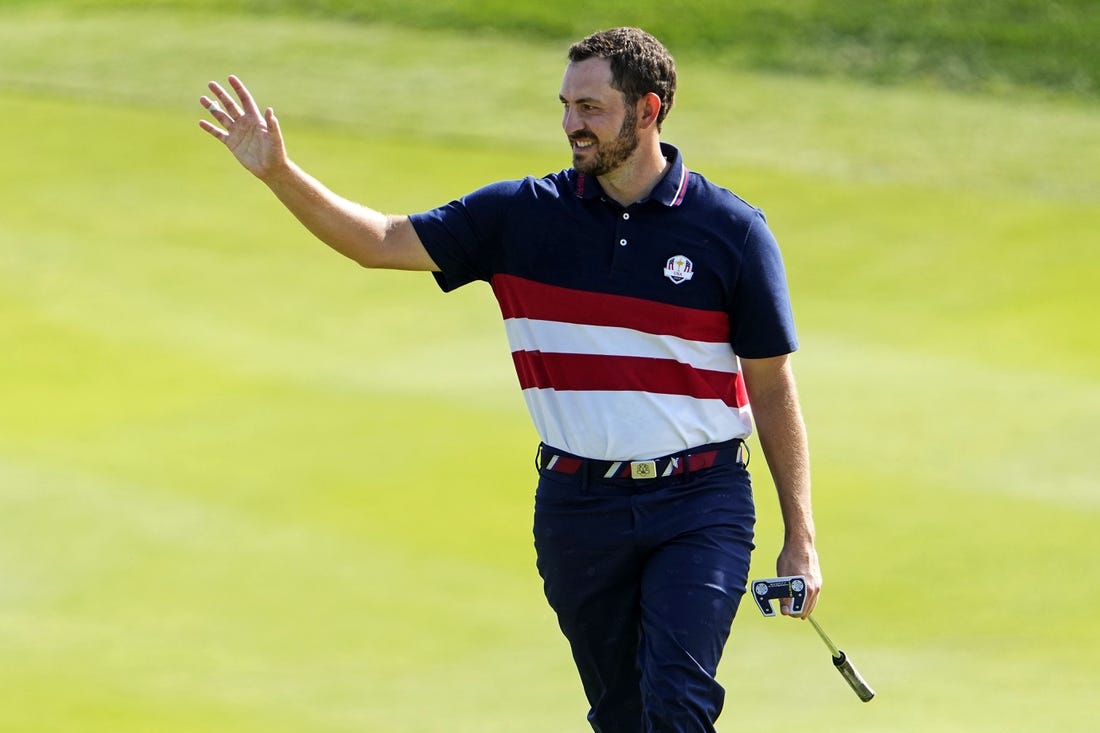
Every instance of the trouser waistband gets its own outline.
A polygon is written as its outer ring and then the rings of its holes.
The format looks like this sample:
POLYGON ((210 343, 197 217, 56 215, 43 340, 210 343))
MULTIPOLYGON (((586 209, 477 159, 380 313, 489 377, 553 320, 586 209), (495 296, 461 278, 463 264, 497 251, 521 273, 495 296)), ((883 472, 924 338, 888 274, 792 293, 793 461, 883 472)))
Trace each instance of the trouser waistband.
POLYGON ((536 462, 538 469, 571 475, 585 474, 590 478, 643 480, 670 477, 730 463, 748 464, 748 447, 741 438, 721 443, 712 444, 649 460, 621 461, 611 461, 587 459, 560 451, 545 444, 540 444, 536 462))

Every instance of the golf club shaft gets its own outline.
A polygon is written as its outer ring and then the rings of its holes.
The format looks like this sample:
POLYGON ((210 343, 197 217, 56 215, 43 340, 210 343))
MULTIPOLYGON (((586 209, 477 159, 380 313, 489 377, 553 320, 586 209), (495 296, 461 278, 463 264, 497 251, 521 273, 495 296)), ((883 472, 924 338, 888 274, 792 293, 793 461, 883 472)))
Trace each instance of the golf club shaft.
POLYGON ((819 624, 816 619, 815 620, 812 615, 807 617, 820 637, 829 649, 833 657, 836 657, 842 655, 840 651, 827 635, 819 624))
POLYGON ((838 649, 812 615, 807 617, 823 641, 831 652, 833 664, 852 689, 863 702, 868 702, 875 696, 875 692, 866 682, 842 650, 838 649))

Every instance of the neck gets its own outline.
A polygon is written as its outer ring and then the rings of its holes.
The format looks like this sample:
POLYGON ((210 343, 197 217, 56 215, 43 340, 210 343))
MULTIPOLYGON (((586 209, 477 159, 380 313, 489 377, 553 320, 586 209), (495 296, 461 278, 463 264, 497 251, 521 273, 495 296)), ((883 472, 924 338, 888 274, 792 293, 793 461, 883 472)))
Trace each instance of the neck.
POLYGON ((639 146, 634 155, 610 173, 597 177, 606 195, 625 207, 647 197, 664 176, 669 164, 661 151, 659 141, 654 139, 651 144, 639 146))

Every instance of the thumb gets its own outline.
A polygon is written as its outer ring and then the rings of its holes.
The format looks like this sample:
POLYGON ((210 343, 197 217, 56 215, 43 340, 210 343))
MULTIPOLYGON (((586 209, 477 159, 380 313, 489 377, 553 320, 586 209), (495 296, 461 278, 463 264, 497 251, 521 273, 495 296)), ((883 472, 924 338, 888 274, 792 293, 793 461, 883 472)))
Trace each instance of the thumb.
POLYGON ((281 156, 286 156, 286 148, 285 143, 279 122, 272 107, 268 107, 265 111, 265 119, 268 130, 273 140, 274 150, 281 156))

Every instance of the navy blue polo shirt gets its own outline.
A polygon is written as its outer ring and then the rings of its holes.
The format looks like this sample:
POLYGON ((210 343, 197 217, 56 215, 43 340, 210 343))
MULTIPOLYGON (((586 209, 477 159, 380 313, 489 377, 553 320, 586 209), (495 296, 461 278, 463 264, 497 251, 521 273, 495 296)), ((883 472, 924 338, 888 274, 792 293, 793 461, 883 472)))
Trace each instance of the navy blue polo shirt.
POLYGON ((435 276, 444 292, 477 280, 490 282, 500 305, 522 390, 543 442, 576 455, 612 460, 649 458, 749 434, 751 413, 739 368, 739 359, 772 357, 795 351, 797 344, 782 258, 761 210, 686 168, 676 147, 661 144, 670 168, 648 197, 625 208, 604 195, 597 179, 569 169, 551 175, 493 183, 447 205, 410 217, 415 229, 440 271, 435 276))

